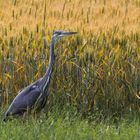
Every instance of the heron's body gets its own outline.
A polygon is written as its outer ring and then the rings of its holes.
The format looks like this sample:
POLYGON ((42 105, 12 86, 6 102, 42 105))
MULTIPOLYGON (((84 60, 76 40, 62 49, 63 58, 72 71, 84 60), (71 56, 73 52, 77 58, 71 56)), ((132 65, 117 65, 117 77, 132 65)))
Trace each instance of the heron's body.
POLYGON ((9 107, 5 114, 5 116, 4 120, 6 120, 7 117, 11 115, 22 115, 29 110, 35 109, 33 110, 38 111, 40 111, 43 107, 44 109, 45 104, 46 104, 49 93, 48 92, 51 75, 53 70, 54 60, 54 45, 56 41, 57 37, 61 37, 67 35, 74 34, 77 32, 69 32, 57 31, 53 33, 52 39, 50 47, 50 54, 49 65, 47 70, 44 76, 30 85, 25 88, 20 92, 18 94, 13 101, 9 107))
POLYGON ((37 104, 38 104, 40 100, 44 100, 42 104, 47 101, 47 99, 46 101, 47 95, 48 93, 46 92, 44 96, 46 97, 42 98, 43 96, 43 94, 40 88, 40 86, 41 80, 39 80, 37 81, 25 88, 20 92, 18 94, 11 104, 7 111, 5 115, 7 116, 16 114, 19 115, 23 115, 25 111, 26 112, 29 109, 36 108, 36 110, 40 110, 40 106, 41 106, 43 105, 37 106, 37 104), (39 98, 40 96, 40 99, 39 98))

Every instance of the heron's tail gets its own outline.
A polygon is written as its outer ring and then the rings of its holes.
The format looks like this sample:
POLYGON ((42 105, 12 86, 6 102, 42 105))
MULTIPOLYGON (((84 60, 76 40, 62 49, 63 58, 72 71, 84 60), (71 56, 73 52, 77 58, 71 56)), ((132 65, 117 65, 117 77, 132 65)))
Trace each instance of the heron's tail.
POLYGON ((4 115, 3 120, 5 123, 8 119, 8 116, 6 115, 4 115))
POLYGON ((8 111, 6 111, 3 116, 4 116, 3 119, 3 120, 5 123, 8 119, 9 114, 8 111))
POLYGON ((5 122, 8 120, 7 117, 4 117, 3 120, 5 122))

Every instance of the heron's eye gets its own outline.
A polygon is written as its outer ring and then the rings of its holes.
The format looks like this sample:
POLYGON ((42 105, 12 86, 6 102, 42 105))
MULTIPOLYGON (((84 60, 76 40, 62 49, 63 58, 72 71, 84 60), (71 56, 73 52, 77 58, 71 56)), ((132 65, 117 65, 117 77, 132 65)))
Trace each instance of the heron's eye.
POLYGON ((57 35, 61 35, 61 33, 59 32, 56 33, 57 35))

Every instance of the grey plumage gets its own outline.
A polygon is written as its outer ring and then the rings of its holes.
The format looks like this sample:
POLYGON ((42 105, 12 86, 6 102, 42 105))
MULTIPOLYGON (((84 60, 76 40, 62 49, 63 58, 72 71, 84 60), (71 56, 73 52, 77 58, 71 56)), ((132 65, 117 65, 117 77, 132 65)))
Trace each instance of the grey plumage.
POLYGON ((8 116, 15 115, 22 115, 29 110, 35 109, 33 110, 37 111, 40 111, 43 107, 44 109, 45 104, 46 104, 49 93, 48 92, 51 75, 52 71, 53 71, 54 59, 54 45, 57 39, 64 36, 74 34, 77 32, 69 32, 59 31, 55 31, 53 34, 50 47, 50 52, 49 65, 47 70, 44 76, 30 85, 26 87, 20 92, 19 93, 12 102, 5 114, 4 120, 6 120, 8 116))

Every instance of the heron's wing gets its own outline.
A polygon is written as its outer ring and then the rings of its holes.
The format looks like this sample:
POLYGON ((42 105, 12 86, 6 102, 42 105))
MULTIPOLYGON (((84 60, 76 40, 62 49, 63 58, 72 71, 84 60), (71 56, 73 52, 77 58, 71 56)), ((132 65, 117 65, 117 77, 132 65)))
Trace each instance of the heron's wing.
POLYGON ((40 90, 37 82, 36 82, 32 84, 22 90, 15 98, 8 109, 6 113, 6 115, 13 114, 20 114, 24 112, 29 108, 30 109, 35 103, 39 96, 40 96, 41 92, 40 90))

